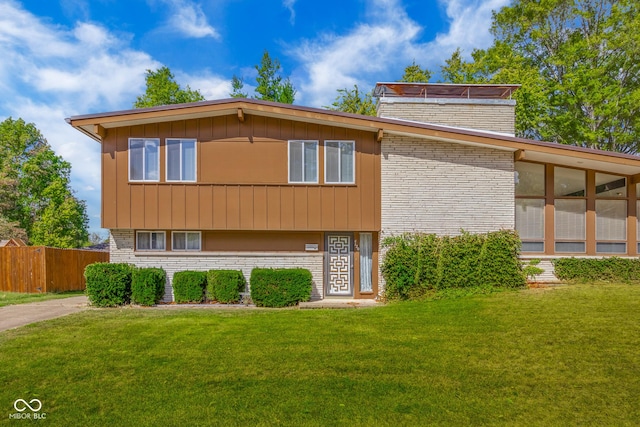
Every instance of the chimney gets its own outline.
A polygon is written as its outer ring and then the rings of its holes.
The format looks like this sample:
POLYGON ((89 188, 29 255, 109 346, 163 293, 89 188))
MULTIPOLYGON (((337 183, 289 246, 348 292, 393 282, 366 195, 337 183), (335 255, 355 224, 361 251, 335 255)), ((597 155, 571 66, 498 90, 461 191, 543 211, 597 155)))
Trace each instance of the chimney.
POLYGON ((377 83, 373 95, 379 98, 378 107, 378 117, 393 118, 461 128, 497 132, 510 135, 515 135, 515 108, 516 102, 511 96, 521 85, 465 84, 439 84, 395 82, 391 83, 377 83))

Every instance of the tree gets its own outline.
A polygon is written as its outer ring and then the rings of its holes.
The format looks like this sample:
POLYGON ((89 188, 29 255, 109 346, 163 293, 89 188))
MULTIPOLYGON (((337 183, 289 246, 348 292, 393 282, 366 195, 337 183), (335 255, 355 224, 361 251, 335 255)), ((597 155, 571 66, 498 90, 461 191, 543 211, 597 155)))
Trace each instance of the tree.
POLYGON ((21 119, 15 120, 8 118, 0 124, 0 210, 1 228, 15 237, 26 235, 31 244, 43 244, 61 247, 78 247, 83 245, 88 238, 87 228, 88 220, 84 202, 77 200, 70 187, 70 177, 71 165, 55 154, 38 129, 32 123, 26 123, 21 119), (63 227, 53 224, 53 219, 60 223, 66 223, 70 226, 63 227), (50 237, 44 238, 45 234, 50 237))
POLYGON ((195 102, 204 100, 203 95, 197 90, 191 90, 188 85, 183 89, 175 80, 174 76, 168 67, 164 66, 155 71, 148 70, 145 78, 146 82, 146 90, 144 94, 137 97, 133 108, 141 108, 182 103, 195 102))
MULTIPOLYGON (((257 84, 255 91, 257 95, 255 99, 291 104, 295 101, 296 90, 288 77, 284 81, 280 74, 281 66, 278 59, 272 59, 266 49, 259 64, 254 66, 257 72, 256 80, 257 84)), ((246 93, 242 92, 244 85, 243 80, 234 75, 232 79, 232 92, 230 96, 235 98, 242 97, 247 97, 246 93)))
POLYGON ((414 60, 411 65, 407 66, 402 77, 400 81, 402 82, 417 83, 428 83, 431 77, 431 72, 427 69, 422 69, 414 60))
POLYGON ((492 29, 495 39, 494 45, 486 50, 477 50, 472 53, 472 61, 456 63, 457 59, 452 56, 447 63, 447 77, 461 76, 469 82, 520 83, 523 87, 516 92, 518 120, 525 118, 524 123, 517 123, 519 135, 535 137, 567 144, 631 153, 640 152, 640 4, 635 0, 558 0, 543 2, 532 0, 515 0, 511 5, 494 14, 492 29), (522 126, 532 127, 528 135, 522 126))
POLYGON ((344 89, 338 89, 338 95, 332 105, 324 108, 335 111, 340 111, 350 113, 366 115, 372 116, 376 116, 377 112, 377 107, 371 91, 364 94, 363 95, 356 84, 352 90, 344 89))

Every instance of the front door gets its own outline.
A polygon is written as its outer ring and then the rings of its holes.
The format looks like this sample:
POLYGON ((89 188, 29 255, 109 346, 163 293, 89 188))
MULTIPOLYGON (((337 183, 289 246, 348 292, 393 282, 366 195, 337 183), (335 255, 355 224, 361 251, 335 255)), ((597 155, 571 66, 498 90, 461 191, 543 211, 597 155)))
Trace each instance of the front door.
POLYGON ((352 271, 353 260, 352 241, 352 236, 347 234, 328 234, 326 238, 325 285, 325 296, 353 296, 352 271))

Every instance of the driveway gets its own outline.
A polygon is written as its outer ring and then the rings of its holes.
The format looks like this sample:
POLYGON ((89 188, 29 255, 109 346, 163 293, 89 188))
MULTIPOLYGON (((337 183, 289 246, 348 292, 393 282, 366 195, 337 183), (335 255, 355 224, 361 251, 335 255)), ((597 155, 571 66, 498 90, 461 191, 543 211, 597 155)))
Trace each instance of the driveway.
POLYGON ((33 303, 11 305, 0 308, 0 331, 11 329, 45 320, 56 318, 88 309, 88 301, 86 295, 66 298, 56 299, 33 303))

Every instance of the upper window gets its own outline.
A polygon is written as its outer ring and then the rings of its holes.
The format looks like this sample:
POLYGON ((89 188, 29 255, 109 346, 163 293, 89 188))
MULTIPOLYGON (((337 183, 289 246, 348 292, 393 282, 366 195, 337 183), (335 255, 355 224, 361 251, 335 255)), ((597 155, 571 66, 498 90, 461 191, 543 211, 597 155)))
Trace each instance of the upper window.
POLYGON ((355 156, 354 155, 355 142, 351 141, 325 141, 325 183, 342 183, 349 184, 354 183, 355 156))
POLYGON ((159 181, 159 139, 155 138, 129 138, 129 181, 159 181))
POLYGON ((177 232, 173 231, 172 234, 172 251, 201 251, 201 232, 177 232))
POLYGON ((136 234, 136 250, 165 250, 165 232, 151 231, 138 231, 136 234))
POLYGON ((541 164, 522 162, 515 162, 515 192, 516 196, 545 196, 545 166, 541 164))
POLYGON ((289 183, 318 183, 318 141, 289 141, 289 183))
POLYGON ((616 197, 618 198, 627 196, 626 183, 626 178, 622 176, 606 174, 604 173, 595 173, 596 197, 616 197))
POLYGON ((166 181, 196 181, 196 139, 166 139, 166 181))

